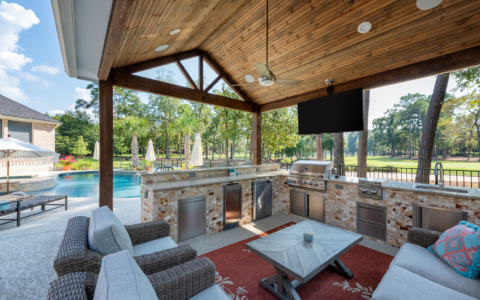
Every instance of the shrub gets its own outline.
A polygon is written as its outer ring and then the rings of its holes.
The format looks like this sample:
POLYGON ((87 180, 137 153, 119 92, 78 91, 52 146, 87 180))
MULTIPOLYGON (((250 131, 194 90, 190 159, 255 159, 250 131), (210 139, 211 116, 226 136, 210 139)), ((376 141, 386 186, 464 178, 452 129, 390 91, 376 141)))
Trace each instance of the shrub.
POLYGON ((73 157, 74 156, 65 156, 64 158, 60 158, 59 161, 63 166, 72 165, 76 162, 73 157))

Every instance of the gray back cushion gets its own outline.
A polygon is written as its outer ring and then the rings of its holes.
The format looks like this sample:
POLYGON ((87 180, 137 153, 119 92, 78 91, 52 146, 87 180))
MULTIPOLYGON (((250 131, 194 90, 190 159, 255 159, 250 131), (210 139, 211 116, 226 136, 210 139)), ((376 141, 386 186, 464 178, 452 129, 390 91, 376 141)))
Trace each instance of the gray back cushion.
POLYGON ((121 251, 114 254, 105 256, 102 260, 102 264, 96 286, 93 300, 159 300, 152 285, 148 279, 128 251, 121 251))
POLYGON ((134 255, 132 243, 127 231, 121 222, 110 210, 107 206, 105 206, 94 210, 91 215, 88 233, 88 241, 90 250, 103 254, 112 254, 126 249, 132 255, 134 255))

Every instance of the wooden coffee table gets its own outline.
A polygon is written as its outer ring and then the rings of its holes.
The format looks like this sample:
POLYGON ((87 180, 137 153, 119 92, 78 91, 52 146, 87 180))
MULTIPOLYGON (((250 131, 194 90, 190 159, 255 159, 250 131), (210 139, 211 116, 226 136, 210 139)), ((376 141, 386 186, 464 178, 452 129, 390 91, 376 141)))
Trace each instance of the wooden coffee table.
POLYGON ((300 299, 296 290, 326 268, 329 267, 350 280, 353 276, 352 272, 340 261, 339 257, 363 239, 361 235, 310 220, 307 220, 246 244, 246 248, 273 265, 277 272, 277 274, 269 278, 264 278, 259 282, 261 286, 267 289, 281 299, 300 299), (305 242, 302 234, 306 232, 314 233, 313 242, 305 242), (296 279, 291 283, 287 276, 289 275, 296 279))

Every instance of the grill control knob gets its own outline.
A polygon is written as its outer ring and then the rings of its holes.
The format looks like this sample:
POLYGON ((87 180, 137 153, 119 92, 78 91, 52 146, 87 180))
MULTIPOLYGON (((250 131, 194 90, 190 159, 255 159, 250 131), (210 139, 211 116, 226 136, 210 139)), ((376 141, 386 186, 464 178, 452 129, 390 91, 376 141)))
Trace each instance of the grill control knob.
POLYGON ((313 183, 315 184, 313 185, 318 186, 318 183, 316 182, 313 183))
POLYGON ((307 183, 310 185, 312 185, 312 182, 310 181, 307 183))
POLYGON ((306 181, 302 181, 303 184, 306 184, 306 181))
POLYGON ((372 194, 377 194, 378 192, 378 190, 374 189, 370 192, 372 192, 372 194))
POLYGON ((361 191, 363 193, 367 193, 367 189, 366 188, 362 188, 361 191))

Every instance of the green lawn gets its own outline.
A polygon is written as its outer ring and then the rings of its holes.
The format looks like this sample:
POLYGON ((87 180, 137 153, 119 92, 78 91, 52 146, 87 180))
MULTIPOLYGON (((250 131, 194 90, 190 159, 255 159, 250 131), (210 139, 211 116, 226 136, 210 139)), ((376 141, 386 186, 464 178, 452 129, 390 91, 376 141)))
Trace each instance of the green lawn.
MULTIPOLYGON (((383 157, 367 157, 367 165, 374 167, 381 167, 392 166, 400 168, 417 168, 418 164, 418 161, 413 159, 403 159, 383 157)), ((474 157, 470 162, 452 161, 441 161, 444 169, 457 170, 471 170, 480 171, 480 162, 476 161, 473 161, 474 157)), ((350 165, 357 165, 357 157, 347 156, 345 159, 345 164, 350 165)), ((433 169, 437 160, 433 160, 431 166, 433 169)))

